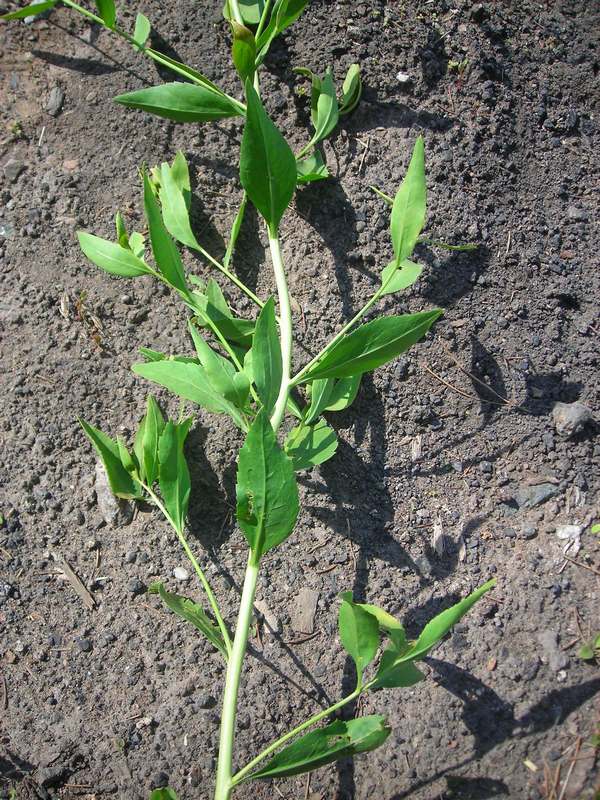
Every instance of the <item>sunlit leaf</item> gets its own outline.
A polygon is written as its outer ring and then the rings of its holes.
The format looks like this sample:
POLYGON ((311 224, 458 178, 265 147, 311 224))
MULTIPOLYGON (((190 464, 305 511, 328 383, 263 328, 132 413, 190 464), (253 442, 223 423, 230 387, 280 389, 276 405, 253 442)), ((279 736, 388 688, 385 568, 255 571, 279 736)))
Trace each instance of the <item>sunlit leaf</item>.
POLYGON ((188 291, 180 254, 175 243, 165 227, 158 204, 151 188, 148 177, 145 172, 143 177, 144 187, 144 204, 154 258, 158 269, 171 286, 184 292, 188 291))
POLYGON ((148 266, 129 249, 122 246, 80 230, 77 235, 82 250, 86 257, 103 270, 112 274, 123 277, 136 277, 149 273, 148 266))
POLYGON ((399 265, 394 261, 390 263, 381 273, 381 281, 382 287, 381 296, 392 294, 406 289, 413 285, 421 275, 424 267, 407 259, 399 265))
POLYGON ((58 0, 48 0, 48 2, 44 2, 37 4, 31 4, 17 10, 0 15, 0 20, 7 21, 25 18, 35 16, 53 8, 57 4, 58 0))
POLYGON ((142 110, 160 117, 180 122, 200 122, 211 121, 241 115, 241 111, 225 95, 215 92, 203 85, 176 82, 163 84, 122 94, 113 99, 117 102, 128 107, 142 110))
POLYGON ((342 99, 340 103, 339 111, 340 115, 350 114, 355 109, 359 102, 362 92, 362 83, 359 64, 352 64, 349 68, 343 83, 343 90, 342 99))
POLYGON ((171 421, 167 421, 160 436, 158 446, 159 474, 158 478, 160 491, 163 502, 174 528, 179 532, 183 531, 187 514, 191 485, 189 471, 184 453, 184 444, 194 419, 189 418, 178 424, 171 421))
POLYGON ((133 37, 135 42, 141 50, 143 49, 147 41, 151 31, 151 24, 147 17, 140 13, 138 13, 136 17, 135 27, 133 37))
POLYGON ((396 195, 392 206, 391 221, 391 234, 396 263, 398 266, 411 255, 425 222, 426 212, 426 187, 424 149, 424 140, 420 136, 415 144, 407 172, 396 195))
POLYGON ((360 677, 368 665, 375 658, 379 645, 379 625, 377 619, 370 613, 353 602, 347 592, 343 597, 339 611, 338 624, 341 642, 356 664, 357 671, 360 677))
POLYGON ((114 27, 116 20, 116 9, 114 0, 95 0, 95 2, 99 15, 108 27, 114 27))
POLYGON ((274 299, 270 297, 262 308, 256 323, 252 347, 252 365, 254 381, 265 411, 269 416, 273 410, 279 394, 283 371, 283 366, 281 348, 276 320, 274 299))
POLYGON ((122 463, 118 443, 93 426, 81 419, 79 423, 100 457, 105 470, 110 488, 113 494, 124 499, 130 499, 142 497, 139 485, 132 477, 122 463))

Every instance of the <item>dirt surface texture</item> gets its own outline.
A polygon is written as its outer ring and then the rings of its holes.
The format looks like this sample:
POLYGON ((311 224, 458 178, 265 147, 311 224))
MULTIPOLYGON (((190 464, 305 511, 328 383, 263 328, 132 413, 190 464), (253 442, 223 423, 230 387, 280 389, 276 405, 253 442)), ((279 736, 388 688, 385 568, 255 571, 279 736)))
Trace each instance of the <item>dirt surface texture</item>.
MULTIPOLYGON (((429 192, 427 233, 432 239, 479 244, 474 252, 449 252, 420 244, 415 255, 425 272, 408 293, 387 297, 376 312, 400 313, 442 306, 446 313, 423 343, 363 381, 354 406, 329 418, 341 439, 335 459, 300 476, 302 511, 294 534, 264 562, 258 591, 256 623, 243 676, 236 757, 240 766, 278 735, 352 689, 353 668, 337 637, 338 593, 347 590, 400 616, 412 636, 429 619, 492 576, 499 584, 425 661, 428 679, 409 689, 373 693, 343 713, 386 713, 393 731, 383 748, 276 785, 268 781, 242 786, 235 798, 426 800, 499 797, 587 800, 598 796, 599 663, 578 658, 579 649, 599 628, 600 539, 590 528, 600 520, 599 237, 599 8, 594 2, 429 0, 315 1, 272 49, 261 81, 267 109, 296 149, 305 142, 310 124, 306 82, 291 67, 332 68, 338 85, 353 61, 363 68, 364 99, 323 148, 332 178, 299 190, 281 228, 300 356, 314 354, 369 296, 390 259, 389 210, 369 186, 395 193, 419 133, 425 140, 429 192)), ((206 248, 220 257, 241 196, 237 172, 241 119, 210 125, 179 125, 117 106, 114 95, 171 78, 124 43, 63 7, 44 19, 0 25, 0 432, 0 798, 147 798, 151 788, 170 784, 183 800, 211 798, 224 670, 219 655, 145 591, 153 580, 201 600, 180 547, 160 515, 147 506, 134 515, 113 506, 95 477, 95 458, 76 417, 129 440, 143 414, 149 385, 129 371, 140 346, 189 355, 184 309, 150 279, 114 280, 84 259, 74 234, 81 228, 112 239, 114 214, 119 208, 129 226, 143 224, 138 169, 186 153, 193 179, 195 231, 206 248)), ((227 619, 235 620, 247 545, 235 527, 235 469, 240 436, 230 421, 199 411, 188 450, 194 486, 189 539, 221 597, 227 619)), ((197 68, 237 97, 243 96, 229 59, 230 35, 218 0, 143 0, 155 46, 197 68)), ((247 214, 234 268, 263 298, 274 290, 266 239, 254 212, 247 214)), ((256 314, 250 303, 219 281, 239 313, 256 314)), ((185 253, 186 268, 200 276, 213 274, 201 259, 185 253)), ((122 24, 133 27, 135 4, 120 3, 122 24)), ((154 396, 176 415, 178 400, 159 390, 154 396)))

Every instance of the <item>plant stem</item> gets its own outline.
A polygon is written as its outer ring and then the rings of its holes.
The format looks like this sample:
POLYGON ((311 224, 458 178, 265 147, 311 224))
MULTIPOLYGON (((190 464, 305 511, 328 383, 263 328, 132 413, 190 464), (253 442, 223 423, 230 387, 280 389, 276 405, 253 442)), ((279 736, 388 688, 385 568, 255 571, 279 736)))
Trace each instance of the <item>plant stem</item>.
POLYGON ((276 432, 280 426, 284 416, 291 384, 290 378, 292 354, 293 331, 290 299, 282 257, 278 232, 269 230, 269 243, 276 282, 280 309, 280 336, 283 372, 279 393, 271 420, 272 427, 276 432))
POLYGON ((243 193, 242 200, 234 221, 231 231, 230 237, 222 263, 223 267, 228 269, 237 241, 241 228, 244 217, 247 204, 247 195, 245 191, 243 193))
POLYGON ((239 8, 238 0, 229 0, 229 5, 232 15, 237 23, 241 25, 245 25, 244 24, 243 18, 239 8))
POLYGON ((229 800, 232 788, 232 767, 236 714, 240 679, 250 626, 259 567, 259 564, 251 551, 248 561, 233 644, 227 668, 222 710, 217 774, 214 800, 229 800))
POLYGON ((156 505, 176 532, 183 549, 194 569, 207 596, 223 638, 228 655, 231 656, 232 648, 231 640, 226 626, 219 609, 218 603, 210 585, 202 569, 190 548, 183 532, 174 523, 162 502, 150 486, 140 483, 156 505))
POLYGON ((258 40, 267 22, 268 17, 270 12, 271 0, 266 0, 260 20, 257 29, 255 33, 255 39, 258 40))
POLYGON ((359 684, 355 690, 349 695, 328 708, 317 713, 272 743, 247 764, 246 766, 235 774, 232 779, 232 785, 235 786, 244 780, 260 762, 291 739, 306 729, 312 726, 357 698, 368 686, 363 687, 359 684))

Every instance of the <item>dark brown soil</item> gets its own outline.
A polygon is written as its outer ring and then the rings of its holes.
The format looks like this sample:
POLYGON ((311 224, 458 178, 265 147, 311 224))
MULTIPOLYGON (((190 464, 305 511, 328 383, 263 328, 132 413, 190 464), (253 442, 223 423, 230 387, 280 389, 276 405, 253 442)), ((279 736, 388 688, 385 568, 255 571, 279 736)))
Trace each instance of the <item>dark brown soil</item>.
MULTIPOLYGON (((353 409, 331 418, 341 439, 337 457, 302 478, 303 511, 293 537, 265 563, 258 595, 282 626, 275 636, 263 625, 246 664, 237 744, 240 764, 285 729, 349 689, 353 672, 336 636, 337 593, 347 589, 400 615, 410 631, 493 574, 499 586, 428 660, 429 680, 409 690, 373 694, 356 710, 385 712, 394 730, 383 749, 315 773, 307 790, 305 778, 247 787, 236 798, 415 798, 592 798, 599 779, 591 737, 599 728, 600 671, 577 657, 578 637, 598 630, 600 545, 588 526, 599 517, 600 447, 594 421, 567 440, 557 435, 551 413, 556 402, 582 401, 599 420, 598 47, 600 16, 594 2, 338 1, 315 0, 269 58, 263 84, 270 112, 296 146, 306 140, 307 108, 290 67, 333 68, 338 82, 354 60, 364 66, 365 98, 325 148, 333 179, 300 191, 282 229, 300 346, 313 353, 369 294, 390 254, 387 210, 368 185, 395 192, 418 133, 425 136, 430 194, 428 230, 433 238, 480 243, 475 254, 419 248, 425 276, 407 296, 386 300, 387 312, 442 305, 448 312, 425 343, 365 381, 353 409), (298 596, 306 586, 320 593, 313 640, 307 642, 291 627, 298 596), (556 529, 565 523, 583 526, 577 564, 565 560, 556 529), (432 528, 441 521, 445 550, 432 549, 432 528), (528 509, 541 483, 548 499, 528 509)), ((126 438, 142 416, 148 386, 129 371, 140 345, 177 353, 188 351, 183 310, 151 282, 110 280, 84 259, 75 240, 76 228, 109 236, 117 207, 131 224, 140 223, 139 164, 157 164, 183 149, 191 164, 196 196, 195 226, 203 244, 219 256, 240 195, 236 174, 239 121, 206 127, 170 124, 111 104, 114 94, 165 78, 122 43, 62 9, 45 21, 0 26, 1 80, 0 343, 0 513, 0 796, 23 798, 142 798, 167 779, 183 800, 211 798, 223 668, 208 646, 142 592, 158 576, 177 588, 172 570, 185 560, 161 517, 146 508, 127 527, 108 527, 96 503, 93 455, 76 422, 77 415, 126 438), (89 611, 58 570, 53 557, 65 558, 91 591, 97 607, 89 611), (55 86, 65 94, 55 117, 46 104, 55 86)), ((200 412, 189 452, 195 481, 190 537, 234 620, 246 551, 231 515, 238 434, 221 419, 200 412)), ((239 95, 239 86, 228 64, 228 36, 219 1, 146 1, 141 8, 155 24, 158 43, 239 95)), ((264 296, 273 288, 263 235, 252 213, 243 228, 235 269, 264 296)), ((206 266, 187 255, 189 269, 207 275, 206 266)), ((239 311, 252 311, 234 292, 228 294, 239 311)), ((178 407, 166 394, 157 395, 167 408, 178 407)))

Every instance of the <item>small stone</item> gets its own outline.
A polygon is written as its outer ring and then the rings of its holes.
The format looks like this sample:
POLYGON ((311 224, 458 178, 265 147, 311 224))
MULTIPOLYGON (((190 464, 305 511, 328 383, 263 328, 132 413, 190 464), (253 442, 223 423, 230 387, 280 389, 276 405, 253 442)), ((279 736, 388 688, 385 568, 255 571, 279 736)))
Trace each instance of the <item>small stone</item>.
POLYGON ((179 581, 186 582, 190 580, 190 574, 185 568, 181 567, 176 567, 173 571, 174 577, 179 581))
POLYGON ((153 789, 166 788, 169 783, 169 775, 162 771, 153 775, 151 782, 151 788, 153 789))
POLYGON ((531 509, 540 505, 558 494, 559 490, 556 485, 549 483, 542 483, 529 486, 520 487, 515 493, 514 498, 517 504, 520 509, 531 509))
POLYGON ((98 507, 106 523, 111 527, 116 528, 125 526, 131 522, 133 515, 133 504, 123 499, 115 497, 110 488, 104 467, 99 461, 96 465, 95 481, 95 485, 98 507))
POLYGON ((200 709, 210 709, 214 708, 217 704, 216 700, 213 696, 206 692, 203 692, 196 696, 195 706, 200 709))
POLYGON ((128 564, 134 564, 137 558, 137 551, 135 550, 130 550, 126 552, 125 557, 125 562, 128 564))
POLYGON ((88 653, 92 651, 92 644, 90 640, 86 638, 83 638, 76 641, 80 650, 85 653, 88 653))
POLYGON ((556 534, 558 538, 565 541, 565 545, 563 549, 564 553, 572 557, 576 556, 579 552, 581 548, 581 535, 583 531, 582 526, 573 524, 564 524, 566 525, 561 525, 556 528, 556 534))
POLYGON ((548 663, 552 671, 557 673, 564 669, 568 664, 568 658, 564 652, 560 649, 558 641, 558 635, 556 631, 550 629, 546 629, 539 633, 537 639, 543 650, 548 663))
POLYGON ((411 76, 407 73, 402 71, 399 71, 396 75, 396 79, 401 85, 405 85, 410 83, 412 79, 411 80, 411 76))
POLYGON ((425 554, 415 559, 415 564, 417 568, 422 576, 427 577, 433 572, 433 567, 430 561, 425 554))
POLYGON ((25 164, 21 161, 19 161, 15 158, 11 158, 4 166, 4 177, 13 184, 25 168, 25 164))
POLYGON ((584 222, 588 220, 588 216, 587 212, 583 209, 572 205, 567 208, 567 215, 568 219, 577 222, 584 222))
POLYGON ((52 117, 57 117, 62 109, 65 97, 64 91, 56 85, 51 91, 46 104, 46 110, 52 117))
POLYGON ((127 587, 128 591, 134 596, 136 596, 144 593, 146 589, 145 585, 137 578, 133 578, 128 582, 127 587))
POLYGON ((592 414, 589 408, 580 402, 568 403, 558 402, 554 407, 552 413, 555 427, 558 434, 565 438, 569 438, 575 434, 588 423, 592 420, 592 414))
POLYGON ((314 621, 316 614, 319 596, 318 592, 307 587, 303 587, 294 599, 294 604, 291 613, 291 625, 294 631, 311 635, 314 631, 314 621))
POLYGON ((253 604, 256 610, 264 619, 268 630, 274 633, 281 633, 282 629, 281 621, 279 618, 269 607, 263 600, 258 600, 253 604))
POLYGON ((78 169, 79 165, 79 161, 76 159, 71 159, 63 161, 63 169, 68 172, 72 172, 78 169))

